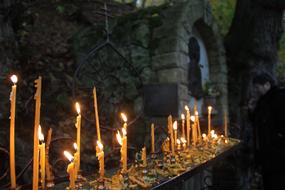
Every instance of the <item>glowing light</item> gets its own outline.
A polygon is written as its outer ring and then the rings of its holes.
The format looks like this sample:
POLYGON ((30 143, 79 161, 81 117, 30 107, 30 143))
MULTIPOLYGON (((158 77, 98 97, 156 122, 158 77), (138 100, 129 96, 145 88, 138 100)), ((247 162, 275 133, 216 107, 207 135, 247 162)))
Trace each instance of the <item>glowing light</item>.
POLYGON ((119 131, 117 131, 116 137, 119 144, 122 145, 122 139, 121 135, 119 131))
POLYGON ((173 129, 176 130, 177 130, 177 121, 174 121, 173 125, 173 129))
POLYGON ((73 146, 76 151, 78 148, 76 143, 73 143, 73 146))
POLYGON ((208 106, 208 111, 211 112, 212 110, 212 106, 208 106))
POLYGON ((42 134, 42 130, 40 125, 39 124, 38 132, 38 136, 40 141, 44 141, 44 135, 42 134))
POLYGON ((103 144, 99 141, 97 141, 97 144, 100 150, 103 150, 103 144))
POLYGON ((178 138, 177 140, 177 144, 180 145, 181 142, 178 138))
POLYGON ((193 123, 195 120, 195 116, 191 116, 190 119, 193 123))
POLYGON ((181 119, 184 120, 185 119, 185 115, 183 114, 181 114, 181 119))
POLYGON ((186 142, 185 138, 181 137, 180 140, 182 143, 186 143, 187 141, 186 142))
POLYGON ((121 116, 124 122, 126 123, 127 121, 127 116, 123 113, 121 113, 121 116))
POLYGON ((80 114, 80 105, 77 101, 75 105, 77 113, 80 114))
POLYGON ((74 157, 67 151, 64 151, 64 154, 65 156, 70 162, 73 161, 74 157))
POLYGON ((10 78, 11 80, 14 84, 17 83, 18 79, 16 75, 12 75, 10 78))
POLYGON ((184 107, 186 111, 189 111, 189 108, 186 104, 185 107, 184 107))

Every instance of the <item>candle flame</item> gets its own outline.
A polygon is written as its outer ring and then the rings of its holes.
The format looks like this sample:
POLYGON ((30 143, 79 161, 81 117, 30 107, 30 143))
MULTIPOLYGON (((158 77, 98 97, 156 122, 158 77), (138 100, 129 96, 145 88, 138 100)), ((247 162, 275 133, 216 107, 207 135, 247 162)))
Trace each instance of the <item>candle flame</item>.
POLYGON ((186 111, 189 111, 189 108, 186 104, 185 107, 184 107, 186 111))
POLYGON ((173 129, 176 130, 177 130, 177 121, 174 121, 173 125, 173 129))
POLYGON ((195 111, 195 116, 198 116, 199 115, 198 111, 195 111))
POLYGON ((78 148, 76 143, 73 143, 73 146, 76 151, 77 151, 78 148))
POLYGON ((118 131, 116 135, 117 140, 120 145, 122 146, 122 138, 120 132, 118 131))
POLYGON ((191 116, 190 118, 193 123, 195 120, 195 116, 191 116))
POLYGON ((204 132, 202 135, 203 138, 206 138, 206 134, 204 132))
POLYGON ((186 143, 187 141, 186 142, 185 138, 181 137, 180 140, 182 143, 186 143))
POLYGON ((126 123, 127 121, 127 116, 123 113, 121 113, 121 116, 124 122, 126 123))
POLYGON ((228 140, 226 139, 225 138, 225 143, 228 144, 228 140))
POLYGON ((211 112, 212 110, 212 106, 208 106, 208 111, 211 112))
POLYGON ((183 114, 181 114, 181 119, 184 120, 185 119, 185 115, 183 114))
POLYGON ((18 79, 16 75, 12 75, 10 78, 11 80, 14 84, 17 83, 18 79))
POLYGON ((39 124, 38 133, 38 137, 40 141, 44 141, 44 135, 42 134, 42 130, 40 125, 39 124))
POLYGON ((68 151, 64 151, 64 154, 67 159, 71 162, 72 162, 74 158, 68 151))
POLYGON ((75 105, 77 113, 80 114, 80 105, 77 101, 75 104, 75 105))
POLYGON ((103 149, 103 144, 99 141, 97 141, 97 144, 100 150, 102 151, 103 149))
POLYGON ((219 138, 218 137, 217 134, 214 134, 213 137, 215 139, 219 138))
POLYGON ((123 136, 126 136, 127 134, 127 132, 125 128, 122 128, 122 132, 123 136))
POLYGON ((177 139, 177 144, 180 145, 180 143, 181 143, 179 139, 177 139))

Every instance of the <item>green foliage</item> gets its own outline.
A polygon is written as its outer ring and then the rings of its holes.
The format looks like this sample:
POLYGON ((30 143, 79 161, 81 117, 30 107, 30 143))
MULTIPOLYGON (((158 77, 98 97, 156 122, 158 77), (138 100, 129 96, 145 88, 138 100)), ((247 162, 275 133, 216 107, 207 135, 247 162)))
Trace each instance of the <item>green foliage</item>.
MULTIPOLYGON (((285 36, 284 31, 281 39, 280 42, 280 48, 278 53, 279 55, 279 64, 277 70, 279 79, 283 81, 285 81, 285 36)), ((284 28, 284 25, 283 26, 284 28)))
POLYGON ((64 13, 65 9, 66 8, 62 5, 58 5, 56 8, 56 10, 60 13, 64 13))
POLYGON ((212 8, 212 12, 217 23, 220 29, 222 35, 225 36, 229 30, 234 14, 235 10, 236 0, 212 0, 210 1, 212 8))

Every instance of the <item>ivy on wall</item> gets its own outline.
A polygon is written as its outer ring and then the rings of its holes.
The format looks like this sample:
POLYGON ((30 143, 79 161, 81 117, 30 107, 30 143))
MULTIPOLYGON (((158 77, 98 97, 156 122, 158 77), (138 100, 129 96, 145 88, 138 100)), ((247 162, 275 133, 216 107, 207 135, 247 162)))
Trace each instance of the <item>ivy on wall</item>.
MULTIPOLYGON (((277 70, 278 72, 279 79, 283 82, 285 81, 285 36, 284 31, 283 34, 280 41, 280 48, 278 53, 279 55, 279 62, 277 70)), ((283 25, 283 31, 284 29, 285 25, 284 23, 283 25)), ((285 23, 285 21, 282 22, 284 22, 285 23)))
POLYGON ((236 0, 229 0, 225 1, 217 0, 211 0, 210 3, 212 7, 212 11, 215 19, 219 27, 221 33, 224 37, 226 35, 230 27, 234 14, 236 2, 236 0))

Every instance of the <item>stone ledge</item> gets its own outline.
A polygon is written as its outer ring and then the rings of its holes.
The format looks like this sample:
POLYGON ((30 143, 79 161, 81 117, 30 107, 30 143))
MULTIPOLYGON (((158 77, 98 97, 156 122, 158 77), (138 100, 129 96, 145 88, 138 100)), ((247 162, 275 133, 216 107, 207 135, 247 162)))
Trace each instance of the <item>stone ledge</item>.
POLYGON ((179 68, 171 68, 173 69, 168 69, 160 70, 157 72, 158 76, 158 82, 163 83, 180 83, 187 84, 188 82, 188 74, 186 70, 179 68))

